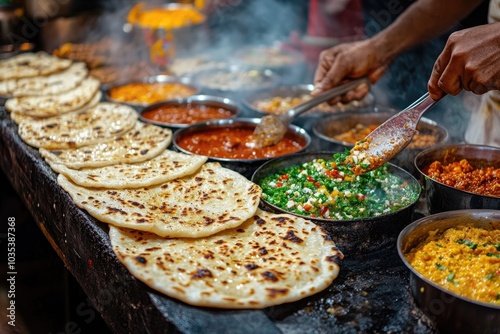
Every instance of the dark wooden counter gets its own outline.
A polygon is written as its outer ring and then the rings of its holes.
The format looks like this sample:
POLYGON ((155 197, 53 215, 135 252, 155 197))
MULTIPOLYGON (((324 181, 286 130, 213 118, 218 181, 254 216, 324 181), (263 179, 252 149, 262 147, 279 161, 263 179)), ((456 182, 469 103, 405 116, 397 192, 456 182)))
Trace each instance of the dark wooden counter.
POLYGON ((409 274, 394 249, 368 255, 362 259, 346 259, 342 262, 340 275, 329 288, 319 294, 299 302, 257 310, 222 310, 194 307, 167 297, 151 289, 133 277, 113 254, 107 233, 109 228, 75 206, 70 197, 57 184, 56 175, 42 159, 37 150, 25 144, 17 134, 17 127, 2 110, 0 116, 0 166, 34 218, 41 230, 112 330, 117 333, 277 333, 357 333, 361 332, 430 333, 436 332, 430 320, 414 305, 408 288, 409 274))

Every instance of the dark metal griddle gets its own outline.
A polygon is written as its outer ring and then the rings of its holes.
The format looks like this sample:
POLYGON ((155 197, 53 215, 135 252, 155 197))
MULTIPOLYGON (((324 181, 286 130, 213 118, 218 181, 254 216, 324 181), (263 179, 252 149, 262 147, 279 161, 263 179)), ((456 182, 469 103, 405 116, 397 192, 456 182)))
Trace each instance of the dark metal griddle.
POLYGON ((0 166, 31 213, 41 230, 112 330, 117 333, 252 333, 414 333, 438 333, 433 324, 414 304, 408 287, 409 273, 400 260, 394 247, 354 259, 347 254, 341 265, 340 275, 329 288, 318 294, 297 302, 258 310, 225 310, 195 307, 165 296, 151 289, 133 277, 113 254, 107 233, 108 227, 75 206, 69 195, 60 188, 56 180, 56 175, 43 160, 37 150, 25 144, 17 134, 17 127, 2 108, 0 112, 0 166))

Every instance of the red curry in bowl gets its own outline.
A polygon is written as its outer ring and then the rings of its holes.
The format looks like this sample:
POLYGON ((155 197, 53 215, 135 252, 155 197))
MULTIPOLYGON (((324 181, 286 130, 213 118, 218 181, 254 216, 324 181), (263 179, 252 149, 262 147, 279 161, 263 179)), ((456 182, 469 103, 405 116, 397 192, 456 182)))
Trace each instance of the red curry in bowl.
POLYGON ((140 117, 142 121, 151 123, 162 126, 181 127, 185 127, 197 123, 221 119, 226 119, 234 117, 238 114, 238 109, 235 103, 226 98, 204 95, 197 95, 186 98, 161 102, 144 109, 141 113, 140 117))
POLYGON ((288 131, 284 138, 278 143, 271 146, 260 148, 251 147, 248 143, 252 141, 253 132, 257 123, 252 120, 245 121, 240 119, 233 122, 212 122, 205 124, 199 124, 194 127, 187 128, 177 133, 174 139, 174 144, 181 150, 200 155, 204 155, 213 158, 229 160, 251 160, 266 159, 299 152, 308 146, 310 139, 305 132, 300 132, 288 131))

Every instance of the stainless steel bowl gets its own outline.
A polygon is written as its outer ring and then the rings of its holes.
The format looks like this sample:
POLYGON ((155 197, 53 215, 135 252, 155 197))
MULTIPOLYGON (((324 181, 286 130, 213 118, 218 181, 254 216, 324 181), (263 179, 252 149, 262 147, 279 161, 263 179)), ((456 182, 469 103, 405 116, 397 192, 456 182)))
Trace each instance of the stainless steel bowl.
MULTIPOLYGON (((346 220, 338 220, 319 218, 313 218, 292 213, 282 209, 261 198, 261 207, 265 210, 280 213, 288 213, 308 219, 312 221, 326 230, 339 248, 343 251, 345 255, 353 257, 394 247, 398 235, 402 229, 412 221, 412 217, 417 200, 409 205, 395 212, 374 217, 360 219, 346 220)), ((273 159, 263 164, 255 172, 252 177, 252 181, 259 184, 263 178, 275 173, 281 169, 311 161, 316 158, 331 159, 335 152, 315 152, 311 153, 300 153, 289 156, 273 159)), ((390 167, 391 172, 401 177, 408 182, 408 187, 413 190, 416 194, 420 194, 421 188, 420 184, 412 175, 400 168, 391 164, 390 167)))
MULTIPOLYGON (((132 106, 136 108, 143 108, 151 105, 155 103, 148 103, 132 102, 118 100, 111 98, 110 93, 111 89, 122 86, 132 83, 176 83, 184 85, 189 88, 193 91, 192 95, 196 95, 199 90, 192 82, 189 78, 185 77, 178 77, 166 75, 157 75, 155 76, 145 76, 143 80, 138 81, 126 82, 121 82, 116 84, 103 86, 102 89, 104 93, 104 98, 108 101, 126 104, 132 106)), ((166 96, 164 100, 170 100, 174 98, 183 98, 188 96, 178 96, 176 97, 166 96)))
MULTIPOLYGON (((301 84, 297 85, 280 86, 263 92, 258 92, 246 95, 242 99, 242 106, 256 117, 261 117, 269 113, 260 109, 255 106, 256 102, 269 99, 275 97, 290 98, 299 97, 310 94, 314 89, 314 85, 310 84, 301 84)), ((349 103, 339 103, 331 106, 324 104, 309 111, 299 117, 299 119, 314 117, 322 117, 330 113, 334 113, 346 111, 358 111, 363 108, 370 107, 374 102, 374 97, 370 92, 366 97, 359 101, 353 101, 349 103)))
MULTIPOLYGON (((320 147, 326 150, 339 150, 350 149, 355 145, 353 143, 333 138, 352 129, 358 124, 365 126, 373 125, 374 124, 379 125, 398 112, 398 110, 385 107, 377 107, 374 112, 367 112, 359 113, 349 112, 332 115, 318 120, 313 128, 314 134, 322 140, 320 147)), ((436 139, 435 145, 443 144, 448 142, 450 137, 446 128, 423 116, 417 126, 417 131, 422 134, 434 135, 436 139)), ((418 178, 419 175, 414 166, 413 161, 417 154, 424 150, 427 147, 407 147, 394 158, 390 161, 408 171, 418 178)))
POLYGON ((273 88, 279 84, 281 80, 280 76, 272 70, 238 66, 228 66, 230 67, 200 71, 192 76, 193 83, 199 87, 202 93, 210 95, 219 95, 239 100, 243 96, 252 92, 262 91, 273 88))
POLYGON ((486 196, 460 190, 436 181, 426 176, 424 171, 432 162, 437 161, 446 164, 466 159, 476 168, 480 167, 493 166, 500 169, 500 148, 479 145, 457 144, 453 145, 442 145, 435 147, 429 148, 419 153, 414 160, 414 164, 422 179, 424 184, 427 206, 430 213, 433 214, 445 211, 468 209, 500 209, 500 197, 486 196))
MULTIPOLYGON (((239 128, 250 128, 254 129, 256 125, 261 121, 257 118, 231 118, 233 119, 216 120, 202 123, 198 123, 176 131, 174 134, 172 142, 175 149, 185 153, 193 153, 179 146, 179 141, 184 136, 205 131, 212 129, 239 128)), ((224 166, 230 168, 239 172, 246 177, 250 179, 256 168, 266 161, 272 159, 271 157, 267 158, 243 159, 222 158, 213 156, 209 156, 209 160, 219 162, 224 166)), ((303 141, 304 145, 302 149, 296 152, 307 150, 311 142, 311 138, 305 130, 295 125, 289 125, 287 133, 303 141)))
MULTIPOLYGON (((239 108, 235 102, 227 98, 205 95, 195 95, 190 97, 164 101, 148 106, 141 111, 139 117, 141 121, 174 129, 185 128, 194 124, 194 123, 186 124, 188 123, 169 123, 152 120, 143 116, 147 112, 163 106, 183 106, 187 107, 191 105, 200 106, 206 106, 222 108, 231 112, 232 114, 231 118, 237 117, 239 113, 239 108)), ((202 122, 195 122, 198 123, 202 122)))
POLYGON ((431 215, 420 219, 412 223, 402 230, 397 241, 397 249, 402 261, 410 271, 410 290, 417 304, 436 324, 441 331, 448 333, 500 333, 500 306, 477 301, 461 296, 438 285, 419 273, 409 264, 404 255, 426 237, 429 231, 440 231, 466 223, 485 228, 500 229, 500 210, 457 210, 431 215))

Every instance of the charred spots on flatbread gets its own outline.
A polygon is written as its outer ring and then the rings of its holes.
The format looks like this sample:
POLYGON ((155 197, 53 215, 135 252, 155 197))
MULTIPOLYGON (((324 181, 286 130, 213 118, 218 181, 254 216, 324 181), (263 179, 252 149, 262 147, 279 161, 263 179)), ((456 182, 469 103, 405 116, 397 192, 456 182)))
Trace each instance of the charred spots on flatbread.
POLYGON ((284 240, 290 241, 296 243, 301 243, 304 241, 301 238, 297 237, 294 230, 288 230, 286 236, 283 237, 284 240))
POLYGON ((129 214, 123 210, 118 208, 111 207, 107 206, 108 214, 116 214, 125 215, 125 216, 129 214))
POLYGON ((282 289, 276 288, 267 288, 266 291, 268 292, 267 295, 269 298, 274 299, 280 297, 278 296, 283 296, 288 294, 290 290, 291 289, 281 288, 282 289))
POLYGON ((208 269, 204 268, 200 269, 199 269, 190 277, 193 279, 197 279, 212 278, 213 276, 212 272, 208 269))
POLYGON ((249 263, 251 264, 245 264, 244 267, 249 270, 251 271, 257 269, 261 267, 253 263, 249 263))
POLYGON ((259 255, 262 256, 267 255, 268 253, 267 249, 264 247, 260 247, 259 250, 259 255))
POLYGON ((266 221, 257 215, 256 215, 252 218, 255 220, 256 224, 260 226, 265 224, 266 222, 266 221))
POLYGON ((136 256, 134 259, 136 262, 142 265, 148 264, 147 263, 148 261, 142 256, 136 256))

